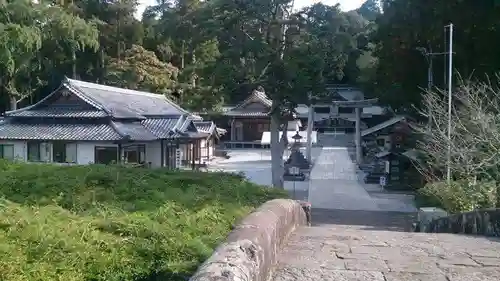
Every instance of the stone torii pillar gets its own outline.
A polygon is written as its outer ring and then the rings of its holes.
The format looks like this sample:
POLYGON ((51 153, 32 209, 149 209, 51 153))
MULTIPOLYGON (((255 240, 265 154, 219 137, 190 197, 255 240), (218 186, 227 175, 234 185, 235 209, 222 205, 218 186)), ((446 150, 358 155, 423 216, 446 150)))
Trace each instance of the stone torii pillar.
POLYGON ((361 145, 361 119, 362 109, 366 107, 373 106, 379 100, 376 98, 373 99, 369 99, 349 101, 332 101, 333 105, 340 107, 349 108, 355 108, 355 133, 356 155, 356 161, 359 166, 363 161, 361 145))
POLYGON ((309 105, 308 112, 307 132, 307 136, 306 141, 307 141, 306 150, 306 158, 310 164, 311 162, 312 164, 312 151, 311 153, 312 145, 312 129, 314 125, 314 107, 311 105, 309 105))

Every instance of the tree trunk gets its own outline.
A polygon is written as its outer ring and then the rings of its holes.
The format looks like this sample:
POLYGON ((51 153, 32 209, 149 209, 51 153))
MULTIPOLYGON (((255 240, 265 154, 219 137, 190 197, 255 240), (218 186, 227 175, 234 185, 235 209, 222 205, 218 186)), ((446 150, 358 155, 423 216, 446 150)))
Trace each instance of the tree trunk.
POLYGON ((284 188, 284 181, 283 177, 284 173, 284 163, 283 159, 284 151, 287 145, 287 138, 286 134, 288 122, 285 122, 283 128, 283 132, 281 140, 279 136, 280 129, 280 125, 282 125, 281 118, 279 111, 277 111, 271 115, 270 133, 271 143, 271 155, 272 183, 273 187, 278 188, 284 188))
POLYGON ((78 79, 77 76, 76 58, 76 51, 74 50, 72 50, 72 78, 74 79, 78 79))
MULTIPOLYGON (((192 87, 195 88, 196 86, 196 73, 193 71, 191 78, 192 87)), ((194 66, 196 63, 196 56, 193 50, 192 57, 192 65, 194 66)))
POLYGON ((10 110, 16 110, 17 108, 17 101, 16 97, 12 96, 9 97, 10 106, 10 110))
POLYGON ((183 39, 181 46, 181 70, 184 70, 185 66, 185 42, 183 39))

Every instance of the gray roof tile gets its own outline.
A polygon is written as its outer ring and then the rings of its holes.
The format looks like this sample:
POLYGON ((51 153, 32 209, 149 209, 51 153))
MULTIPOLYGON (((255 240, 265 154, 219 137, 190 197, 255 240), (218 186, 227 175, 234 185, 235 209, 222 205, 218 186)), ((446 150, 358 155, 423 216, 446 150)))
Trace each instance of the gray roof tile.
POLYGON ((144 127, 152 133, 158 138, 168 138, 173 137, 171 132, 176 126, 179 122, 179 118, 152 118, 150 119, 142 120, 141 123, 144 127))
POLYGON ((227 112, 226 112, 223 114, 227 116, 242 117, 264 117, 268 116, 268 113, 266 112, 261 112, 243 111, 232 110, 227 112))
POLYGON ((130 140, 139 141, 150 141, 158 139, 154 134, 139 122, 129 122, 127 123, 115 121, 111 123, 115 128, 116 130, 121 136, 130 140))
POLYGON ((138 118, 148 116, 154 116, 177 115, 187 114, 188 112, 161 94, 156 94, 108 86, 70 79, 67 79, 67 87, 71 88, 88 99, 101 106, 104 110, 109 112, 114 118, 138 118))
POLYGON ((201 132, 205 133, 209 133, 211 134, 215 128, 214 123, 211 121, 195 121, 194 124, 198 131, 201 132))
POLYGON ((107 124, 20 124, 6 122, 0 126, 0 139, 38 140, 61 140, 76 141, 80 140, 87 141, 111 141, 123 139, 115 130, 113 127, 107 124))
POLYGON ((6 114, 7 116, 18 117, 39 117, 62 118, 99 118, 108 116, 105 111, 93 110, 84 110, 76 108, 66 108, 48 107, 50 108, 35 110, 26 110, 14 111, 6 114))
POLYGON ((260 91, 254 90, 250 96, 249 96, 242 102, 233 108, 236 109, 242 108, 244 107, 248 104, 254 102, 258 102, 268 107, 272 107, 272 100, 268 98, 266 94, 265 93, 260 91))
POLYGON ((169 138, 182 137, 197 137, 202 136, 194 124, 203 120, 199 117, 189 113, 162 95, 112 87, 70 79, 66 79, 61 85, 96 109, 88 109, 48 105, 40 106, 48 97, 36 104, 19 110, 8 112, 6 120, 0 127, 0 139, 29 139, 52 140, 124 140, 146 141, 169 138), (78 125, 62 118, 71 118, 82 121, 78 125), (28 121, 16 117, 34 117, 35 121, 28 121), (110 118, 114 121, 107 119, 100 119, 104 122, 99 122, 90 118, 110 118), (44 119, 40 117, 49 117, 52 119, 44 119))

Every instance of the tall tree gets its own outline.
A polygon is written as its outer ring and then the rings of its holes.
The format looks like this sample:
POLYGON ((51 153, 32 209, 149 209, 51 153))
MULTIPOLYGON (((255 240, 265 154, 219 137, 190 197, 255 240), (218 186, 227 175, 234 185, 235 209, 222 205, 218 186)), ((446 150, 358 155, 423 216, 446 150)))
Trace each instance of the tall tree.
POLYGON ((255 2, 223 0, 209 3, 204 7, 204 13, 199 17, 205 19, 202 25, 206 32, 217 38, 221 55, 214 69, 214 83, 227 92, 227 96, 245 95, 260 86, 273 101, 273 107, 271 113, 271 144, 273 179, 273 186, 283 187, 283 174, 282 157, 287 144, 286 133, 279 139, 279 130, 286 131, 287 121, 293 115, 293 111, 298 103, 309 103, 308 94, 319 96, 325 93, 325 82, 333 83, 343 81, 346 77, 345 68, 352 52, 358 48, 355 33, 348 18, 339 10, 338 6, 330 7, 318 4, 297 13, 291 13, 291 2, 260 0, 255 2))
POLYGON ((12 110, 16 109, 19 102, 32 94, 34 84, 31 82, 37 78, 32 75, 38 67, 38 52, 42 46, 42 25, 44 9, 39 5, 27 0, 12 1, 0 0, 0 7, 0 84, 2 88, 3 96, 8 97, 9 107, 12 110))
POLYGON ((111 59, 108 66, 105 81, 107 83, 119 87, 152 92, 160 94, 171 94, 175 87, 175 83, 178 73, 178 69, 170 64, 160 61, 156 56, 154 52, 146 50, 140 46, 135 45, 130 49, 126 50, 123 55, 123 59, 115 58, 111 59))
POLYGON ((87 21, 79 16, 74 11, 74 3, 60 5, 51 5, 45 8, 46 18, 43 25, 44 45, 44 52, 50 52, 59 51, 61 56, 60 61, 52 60, 53 66, 59 67, 70 66, 72 78, 78 78, 77 54, 84 51, 87 48, 93 51, 97 51, 99 44, 98 38, 99 36, 97 25, 94 21, 87 21))
MULTIPOLYGON (((492 43, 492 38, 496 38, 496 31, 499 27, 500 21, 497 15, 500 10, 500 6, 493 1, 475 1, 469 0, 457 1, 405 0, 383 0, 382 5, 384 13, 377 20, 378 25, 375 40, 377 47, 376 54, 379 62, 373 83, 377 86, 374 90, 383 102, 391 104, 395 109, 399 108, 405 110, 421 105, 422 92, 421 88, 425 88, 427 83, 427 63, 421 52, 416 49, 425 47, 427 51, 440 52, 447 52, 447 35, 443 27, 453 22, 456 26, 454 37, 454 71, 465 77, 474 74, 480 78, 485 78, 484 74, 492 74, 497 71, 497 66, 500 62, 500 54, 490 47, 492 43)), ((446 56, 434 56, 434 82, 437 87, 445 87, 446 56)))

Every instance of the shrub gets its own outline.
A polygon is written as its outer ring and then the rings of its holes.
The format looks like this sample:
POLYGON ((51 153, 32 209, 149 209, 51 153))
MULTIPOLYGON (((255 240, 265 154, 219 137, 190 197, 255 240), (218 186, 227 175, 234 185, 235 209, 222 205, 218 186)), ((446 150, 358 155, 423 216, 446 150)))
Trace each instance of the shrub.
POLYGON ((234 222, 265 201, 279 197, 286 197, 284 191, 255 185, 235 175, 220 173, 185 172, 97 165, 64 167, 60 166, 0 162, 0 216, 0 280, 11 281, 47 281, 56 280, 79 281, 178 280, 185 280, 225 237, 234 222))
POLYGON ((470 184, 466 181, 453 181, 449 184, 442 182, 434 182, 426 185, 418 191, 417 200, 417 204, 422 207, 427 206, 440 207, 451 213, 456 213, 470 211, 477 209, 492 208, 496 206, 497 191, 495 182, 478 182, 475 184, 470 184))

